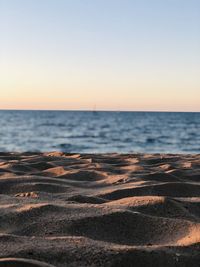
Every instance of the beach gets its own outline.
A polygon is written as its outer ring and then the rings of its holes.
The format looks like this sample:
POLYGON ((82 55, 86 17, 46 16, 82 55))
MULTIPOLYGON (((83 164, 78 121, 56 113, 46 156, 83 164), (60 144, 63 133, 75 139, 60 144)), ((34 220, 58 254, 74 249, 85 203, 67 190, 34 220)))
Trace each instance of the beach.
POLYGON ((32 259, 51 264, 57 267, 92 266, 134 266, 138 267, 151 266, 166 267, 185 266, 200 267, 200 154, 188 154, 69 154, 61 152, 35 153, 15 153, 1 152, 0 157, 0 258, 10 257, 32 259))

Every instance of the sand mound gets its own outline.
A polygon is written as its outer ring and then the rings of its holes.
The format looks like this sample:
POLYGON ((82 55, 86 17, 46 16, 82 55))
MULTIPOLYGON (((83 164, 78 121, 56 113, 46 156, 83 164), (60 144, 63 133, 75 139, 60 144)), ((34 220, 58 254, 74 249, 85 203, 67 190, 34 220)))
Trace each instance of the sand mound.
POLYGON ((58 267, 93 266, 132 266, 142 267, 147 266, 178 267, 187 266, 199 267, 200 255, 200 155, 163 155, 155 154, 137 155, 102 154, 92 155, 66 154, 58 152, 46 153, 30 153, 0 153, 0 258, 14 257, 11 259, 0 259, 0 266, 32 266, 46 266, 38 263, 25 260, 22 264, 17 258, 33 259, 48 263, 58 267))
POLYGON ((90 181, 92 182, 105 179, 107 177, 103 173, 95 171, 79 170, 78 171, 69 173, 59 176, 59 178, 72 180, 79 181, 90 181))
POLYGON ((179 182, 173 183, 169 182, 169 183, 151 185, 147 185, 134 188, 128 188, 113 190, 109 192, 104 194, 100 194, 99 197, 109 200, 116 200, 122 198, 134 196, 143 196, 147 195, 158 196, 182 197, 198 197, 200 194, 200 185, 198 184, 184 183, 179 182))
POLYGON ((200 224, 198 225, 186 221, 175 219, 175 220, 158 217, 154 217, 135 212, 120 211, 110 214, 103 215, 99 217, 86 218, 74 221, 70 227, 69 225, 69 232, 74 235, 83 235, 88 237, 94 239, 120 244, 141 246, 150 244, 159 245, 172 245, 177 243, 177 240, 182 239, 189 238, 187 234, 195 229, 197 234, 198 232, 198 240, 200 232, 200 224))

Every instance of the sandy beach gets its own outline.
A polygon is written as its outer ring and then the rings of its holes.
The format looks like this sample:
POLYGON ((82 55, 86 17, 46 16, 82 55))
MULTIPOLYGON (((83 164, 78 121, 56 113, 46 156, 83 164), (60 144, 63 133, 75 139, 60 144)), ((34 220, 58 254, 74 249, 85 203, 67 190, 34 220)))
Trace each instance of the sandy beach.
POLYGON ((134 266, 138 267, 151 266, 165 267, 180 266, 200 267, 200 155, 144 154, 82 154, 66 154, 59 152, 51 153, 0 153, 0 258, 24 258, 38 260, 58 267, 87 266, 134 266))

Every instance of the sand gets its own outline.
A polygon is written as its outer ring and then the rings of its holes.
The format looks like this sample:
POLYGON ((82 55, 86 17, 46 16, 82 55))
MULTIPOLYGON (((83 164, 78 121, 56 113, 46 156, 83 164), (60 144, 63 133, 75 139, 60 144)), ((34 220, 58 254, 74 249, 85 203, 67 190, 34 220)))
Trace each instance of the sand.
MULTIPOLYGON (((134 266, 138 267, 151 266, 172 267, 170 266, 193 267, 200 266, 200 155, 138 154, 125 155, 113 154, 66 154, 58 152, 50 153, 0 153, 0 258, 23 258, 36 260, 59 267, 63 266, 134 266)), ((12 260, 12 266, 20 266, 16 263, 12 260)), ((31 264, 22 266, 36 266, 31 264)))

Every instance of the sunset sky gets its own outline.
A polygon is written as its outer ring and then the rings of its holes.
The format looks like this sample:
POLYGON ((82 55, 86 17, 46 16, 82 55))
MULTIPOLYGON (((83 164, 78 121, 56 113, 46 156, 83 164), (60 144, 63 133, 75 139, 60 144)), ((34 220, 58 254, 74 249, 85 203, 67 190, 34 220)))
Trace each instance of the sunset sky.
POLYGON ((0 109, 69 109, 90 110, 94 108, 101 110, 155 110, 178 111, 200 111, 200 0, 195 0, 0 0, 0 109))

